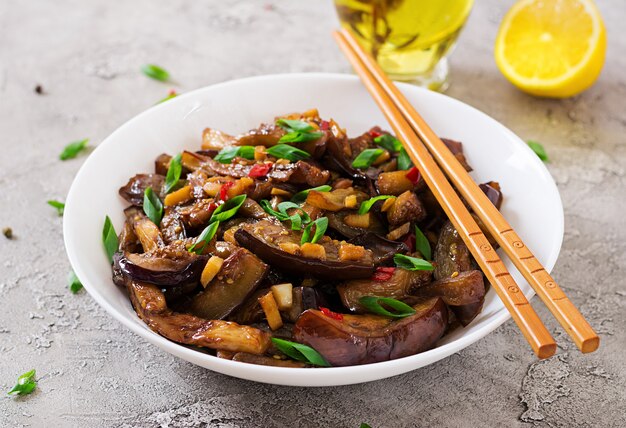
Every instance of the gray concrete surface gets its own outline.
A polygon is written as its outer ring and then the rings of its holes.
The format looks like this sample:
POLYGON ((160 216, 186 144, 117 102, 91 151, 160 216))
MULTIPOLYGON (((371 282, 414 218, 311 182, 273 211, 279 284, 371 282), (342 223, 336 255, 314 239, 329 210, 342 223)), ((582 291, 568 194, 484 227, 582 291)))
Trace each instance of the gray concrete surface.
POLYGON ((609 44, 606 66, 596 86, 580 96, 564 101, 539 100, 518 92, 498 73, 491 56, 498 23, 512 1, 479 0, 451 60, 453 70, 450 94, 494 116, 521 136, 543 142, 552 160, 548 167, 559 185, 566 213, 565 245, 553 274, 603 337, 599 353, 581 356, 541 305, 534 304, 559 341, 559 356, 538 362, 510 321, 473 346, 431 366, 384 381, 339 388, 300 389, 258 384, 226 377, 179 360, 140 340, 107 315, 86 293, 71 295, 65 286, 69 266, 63 249, 61 219, 44 202, 50 198, 63 199, 84 157, 60 163, 56 156, 67 142, 88 136, 95 145, 121 124, 163 97, 171 86, 184 91, 234 78, 280 72, 313 71, 349 72, 328 34, 336 23, 330 1, 153 1, 4 0, 0 1, 0 225, 13 227, 15 240, 0 239, 0 391, 9 390, 19 374, 36 367, 40 384, 34 394, 21 398, 0 397, 0 426, 5 427, 158 427, 289 427, 293 426, 356 427, 363 421, 374 427, 444 426, 455 427, 575 427, 626 427, 625 303, 626 245, 626 177, 626 37, 622 26, 626 20, 626 8, 622 0, 598 0, 608 28, 609 44), (177 83, 170 86, 146 79, 137 68, 148 61, 169 68, 177 83), (44 85, 44 96, 32 91, 37 84, 44 85))

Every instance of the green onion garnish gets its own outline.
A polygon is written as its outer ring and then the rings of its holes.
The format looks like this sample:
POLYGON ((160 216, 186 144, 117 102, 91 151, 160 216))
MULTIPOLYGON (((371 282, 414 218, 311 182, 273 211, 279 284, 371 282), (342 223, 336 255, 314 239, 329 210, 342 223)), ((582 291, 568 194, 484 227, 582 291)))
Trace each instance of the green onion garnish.
POLYGON ((304 142, 316 140, 323 136, 323 132, 313 132, 315 128, 305 121, 298 120, 280 119, 276 121, 277 125, 284 129, 288 133, 280 138, 279 143, 300 142, 304 142))
POLYGON ((397 160, 397 166, 398 170, 407 170, 413 167, 413 164, 406 151, 404 148, 401 148, 398 155, 397 160))
POLYGON ((241 157, 246 159, 253 160, 254 156, 255 148, 252 146, 232 146, 230 147, 226 147, 217 154, 214 159, 215 160, 221 163, 227 164, 232 162, 235 157, 241 157))
POLYGON ((119 246, 118 236, 110 219, 107 215, 104 223, 102 237, 104 246, 110 263, 112 262, 113 256, 118 250, 119 246))
POLYGON ((380 195, 375 197, 374 197, 362 202, 359 208, 358 213, 359 215, 366 214, 372 207, 377 201, 384 200, 394 197, 395 196, 389 195, 380 195))
POLYGON ((529 140, 528 139, 527 144, 543 162, 548 162, 549 160, 548 156, 543 145, 535 141, 529 140))
POLYGON ((366 168, 370 167, 383 152, 383 149, 365 149, 356 157, 352 163, 352 167, 357 168, 366 168))
POLYGON ((247 194, 242 194, 228 200, 216 208, 211 217, 210 222, 217 222, 215 221, 223 222, 229 219, 235 215, 247 197, 247 194))
POLYGON ((68 285, 71 292, 71 293, 75 294, 80 291, 83 287, 82 283, 80 281, 73 271, 72 271, 68 277, 68 285))
POLYGON ((204 249, 206 245, 208 245, 215 235, 217 231, 220 224, 219 220, 209 224, 201 233, 197 238, 193 245, 188 249, 189 252, 193 252, 197 254, 201 254, 204 249), (202 247, 197 248, 200 244, 202 244, 202 247))
POLYGON ((36 388, 37 384, 35 377, 36 373, 34 368, 18 377, 17 384, 7 393, 10 395, 26 395, 32 393, 35 388, 36 388))
POLYGON ((179 154, 170 159, 169 167, 166 175, 165 186, 165 193, 168 194, 173 190, 178 183, 181 175, 182 169, 181 160, 183 155, 179 154))
POLYGON ((60 160, 66 160, 74 158, 82 151, 86 148, 89 141, 89 139, 84 139, 75 141, 67 145, 63 150, 59 156, 60 160))
POLYGON ((158 104, 160 104, 178 96, 177 92, 173 90, 171 90, 166 97, 163 98, 158 101, 155 105, 158 104))
POLYGON ((320 186, 304 190, 295 194, 291 199, 291 202, 297 203, 299 204, 304 202, 307 198, 310 191, 329 192, 332 188, 331 186, 327 185, 323 185, 321 186, 320 186))
POLYGON ((330 365, 316 350, 309 346, 294 342, 276 338, 271 339, 276 348, 283 353, 295 360, 306 362, 314 365, 326 367, 330 367, 330 365))
POLYGON ((166 81, 170 78, 169 72, 164 69, 163 68, 153 64, 146 64, 141 67, 141 71, 147 76, 153 79, 160 81, 166 81))
POLYGON ((390 152, 399 152, 403 147, 401 142, 396 138, 391 135, 387 134, 383 134, 375 138, 374 141, 375 143, 390 152))
POLYGON ((155 225, 159 226, 163 215, 163 206, 159 198, 153 191, 151 187, 147 187, 144 192, 143 209, 145 213, 148 217, 155 225))
POLYGON ((278 158, 287 159, 291 161, 296 161, 305 159, 310 157, 310 154, 307 152, 289 145, 285 144, 278 144, 271 147, 266 150, 266 153, 274 157, 278 158))
POLYGON ((434 266, 426 260, 408 256, 401 254, 396 254, 394 257, 394 262, 397 267, 407 270, 416 271, 423 270, 430 271, 434 270, 434 266))
POLYGON ((277 207, 279 211, 273 210, 269 201, 261 199, 260 204, 267 213, 277 218, 281 221, 291 221, 291 230, 301 230, 303 224, 308 224, 311 220, 309 216, 298 204, 288 201, 279 203, 277 207), (294 208, 298 210, 293 215, 289 215, 286 210, 294 208))
POLYGON ((305 228, 303 232, 301 240, 301 245, 308 242, 313 243, 317 243, 321 238, 324 234, 327 229, 329 221, 327 217, 322 217, 308 224, 305 228), (311 232, 313 227, 316 229, 311 239, 311 232))
POLYGON ((391 298, 372 296, 364 296, 359 299, 359 303, 369 311, 369 312, 389 317, 398 318, 403 318, 415 314, 416 312, 412 307, 398 300, 391 298), (392 312, 385 308, 386 307, 394 310, 396 312, 392 312))
POLYGON ((59 216, 63 216, 64 212, 65 204, 59 201, 53 200, 48 200, 47 203, 49 205, 56 209, 59 216))
POLYGON ((415 246, 416 250, 420 252, 426 260, 431 260, 431 248, 430 243, 426 237, 418 227, 416 224, 415 229, 415 246))

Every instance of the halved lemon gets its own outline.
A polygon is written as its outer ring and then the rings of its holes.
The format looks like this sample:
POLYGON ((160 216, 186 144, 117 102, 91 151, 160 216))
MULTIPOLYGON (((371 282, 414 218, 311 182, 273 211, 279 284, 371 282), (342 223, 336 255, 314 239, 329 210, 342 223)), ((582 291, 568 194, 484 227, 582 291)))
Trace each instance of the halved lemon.
POLYGON ((521 0, 510 9, 503 20, 497 36, 495 48, 495 60, 500 70, 510 82, 525 92, 538 96, 563 98, 575 95, 586 89, 594 83, 603 67, 606 49, 606 32, 601 15, 592 0, 521 0))

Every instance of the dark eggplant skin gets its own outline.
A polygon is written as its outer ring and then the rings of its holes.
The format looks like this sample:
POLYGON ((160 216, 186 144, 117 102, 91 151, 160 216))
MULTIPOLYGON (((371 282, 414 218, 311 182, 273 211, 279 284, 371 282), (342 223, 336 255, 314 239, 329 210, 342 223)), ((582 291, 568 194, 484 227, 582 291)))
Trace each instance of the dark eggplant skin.
POLYGON ((186 251, 181 252, 182 257, 176 259, 163 256, 160 257, 149 253, 144 254, 124 253, 119 252, 115 253, 113 258, 114 268, 120 271, 124 275, 133 280, 157 285, 163 288, 174 287, 198 281, 209 256, 191 254, 186 251))
POLYGON ((499 183, 491 181, 492 182, 483 183, 479 185, 480 188, 498 210, 500 209, 503 201, 503 196, 500 188, 499 183))
POLYGON ((207 319, 223 319, 229 315, 244 302, 249 295, 254 292, 267 274, 268 266, 247 250, 238 247, 224 262, 221 269, 214 279, 207 285, 206 289, 191 299, 188 311, 194 315, 207 319))
POLYGON ((347 262, 335 260, 322 260, 293 255, 265 242, 264 240, 256 236, 244 229, 240 229, 235 232, 234 236, 238 244, 255 254, 264 261, 269 264, 288 273, 297 274, 301 274, 305 272, 317 278, 328 279, 347 279, 368 278, 372 276, 374 272, 374 264, 363 264, 355 262, 347 262))
POLYGON ((449 220, 443 226, 440 232, 439 238, 434 252, 433 259, 435 263, 434 278, 437 280, 451 277, 456 272, 460 273, 471 269, 471 255, 469 250, 456 230, 449 220))
POLYGON ((367 249, 372 250, 375 266, 390 264, 393 260, 394 255, 398 253, 404 254, 408 252, 409 248, 405 243, 396 241, 389 240, 377 234, 371 232, 367 232, 350 239, 348 242, 354 245, 362 246, 367 249))
POLYGON ((432 271, 413 271, 397 268, 390 279, 385 281, 379 281, 372 279, 364 279, 347 281, 340 284, 336 287, 343 304, 349 310, 362 313, 364 309, 359 302, 360 297, 371 296, 388 297, 401 300, 414 294, 422 287, 426 286, 432 279, 432 271))
POLYGON ((120 196, 133 205, 141 206, 143 205, 144 193, 146 188, 151 187, 155 193, 161 197, 166 196, 161 194, 165 178, 163 175, 157 174, 137 174, 129 180, 127 184, 119 189, 120 196))
POLYGON ((404 357, 416 354, 432 348, 445 332, 448 321, 448 311, 442 299, 434 298, 418 304, 414 306, 416 314, 397 320, 376 315, 343 315, 341 321, 325 315, 320 311, 312 309, 305 311, 299 318, 294 327, 293 335, 295 341, 312 347, 318 352, 333 366, 346 366, 375 363, 404 357))

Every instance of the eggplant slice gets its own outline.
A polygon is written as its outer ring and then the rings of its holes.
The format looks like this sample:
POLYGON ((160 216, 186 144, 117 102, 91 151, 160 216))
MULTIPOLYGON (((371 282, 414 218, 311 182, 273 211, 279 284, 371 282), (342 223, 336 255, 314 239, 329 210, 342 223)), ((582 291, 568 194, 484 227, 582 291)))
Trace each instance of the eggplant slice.
POLYGON ((296 341, 313 347, 333 366, 347 366, 373 363, 400 358, 419 353, 432 348, 445 332, 448 320, 448 314, 446 306, 440 298, 434 298, 418 304, 414 306, 416 313, 408 317, 396 320, 376 315, 343 315, 340 320, 325 315, 320 311, 311 309, 304 312, 294 326, 294 337, 296 341))
POLYGON ((127 285, 132 303, 138 315, 152 330, 174 342, 219 350, 257 354, 263 354, 270 346, 270 334, 250 326, 243 326, 234 322, 218 320, 208 320, 191 315, 174 312, 167 307, 164 294, 156 285, 128 281, 127 285))
POLYGON ((302 275, 302 272, 317 278, 338 280, 345 279, 368 278, 374 274, 374 265, 371 256, 358 261, 343 261, 335 254, 338 250, 332 247, 332 242, 325 245, 327 258, 323 260, 295 255, 281 249, 276 242, 280 238, 294 242, 300 242, 299 237, 279 224, 267 220, 263 220, 252 224, 245 224, 235 232, 234 236, 238 244, 255 254, 267 263, 289 273, 302 275))

